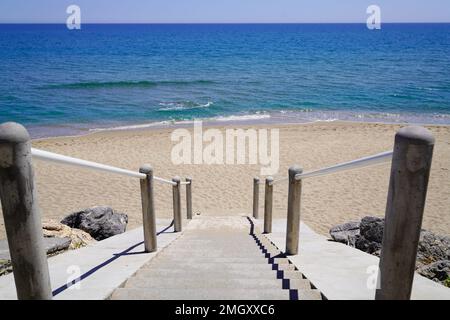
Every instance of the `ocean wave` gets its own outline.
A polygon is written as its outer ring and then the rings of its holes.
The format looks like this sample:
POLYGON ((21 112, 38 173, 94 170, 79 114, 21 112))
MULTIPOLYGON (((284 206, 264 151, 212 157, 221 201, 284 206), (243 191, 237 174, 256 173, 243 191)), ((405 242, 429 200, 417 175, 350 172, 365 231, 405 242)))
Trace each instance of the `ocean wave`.
POLYGON ((210 120, 223 122, 234 121, 244 121, 253 120, 268 119, 272 117, 268 114, 255 114, 251 115, 239 115, 225 116, 221 116, 213 118, 210 120))
POLYGON ((195 121, 212 122, 223 122, 246 121, 251 121, 263 119, 268 119, 272 117, 268 114, 255 114, 251 115, 241 115, 221 116, 210 118, 187 119, 177 120, 167 120, 155 122, 146 123, 142 124, 133 124, 120 126, 100 128, 93 128, 89 129, 89 132, 116 131, 131 130, 138 129, 142 129, 156 127, 162 127, 191 124, 195 121))
POLYGON ((172 81, 168 80, 158 81, 149 81, 146 80, 142 81, 111 81, 103 82, 99 81, 87 82, 82 82, 59 84, 53 84, 39 87, 39 89, 87 89, 122 88, 148 88, 160 86, 178 86, 201 85, 207 85, 216 83, 210 80, 202 80, 180 81, 172 81))
POLYGON ((154 127, 166 126, 173 125, 186 124, 193 123, 193 121, 191 120, 182 120, 178 121, 172 120, 164 120, 166 121, 153 122, 141 124, 135 124, 119 126, 102 128, 92 128, 88 130, 91 132, 114 131, 132 130, 135 129, 142 129, 154 127))
POLYGON ((160 106, 165 106, 162 108, 158 109, 158 111, 174 111, 185 110, 201 108, 207 108, 214 104, 213 103, 212 101, 208 101, 206 104, 200 104, 188 101, 186 102, 177 102, 159 103, 160 106))

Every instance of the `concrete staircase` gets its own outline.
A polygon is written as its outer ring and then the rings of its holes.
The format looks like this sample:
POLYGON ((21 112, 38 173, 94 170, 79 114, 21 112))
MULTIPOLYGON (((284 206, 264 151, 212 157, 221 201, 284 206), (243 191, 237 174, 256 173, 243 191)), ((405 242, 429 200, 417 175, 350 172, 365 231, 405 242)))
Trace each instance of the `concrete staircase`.
POLYGON ((167 247, 112 294, 111 299, 123 299, 202 300, 206 299, 215 300, 293 300, 322 299, 322 295, 317 289, 313 289, 310 282, 294 267, 279 249, 274 246, 265 236, 254 230, 253 223, 248 217, 197 217, 189 223, 182 235, 167 247))

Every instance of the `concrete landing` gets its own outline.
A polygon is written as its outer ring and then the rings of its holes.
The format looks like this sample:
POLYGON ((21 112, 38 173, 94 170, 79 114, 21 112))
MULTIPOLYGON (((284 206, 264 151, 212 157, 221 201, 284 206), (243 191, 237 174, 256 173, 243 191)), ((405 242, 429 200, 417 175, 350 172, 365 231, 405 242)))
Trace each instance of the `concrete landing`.
MULTIPOLYGON (((316 287, 329 299, 373 300, 375 296, 375 284, 374 269, 376 272, 379 262, 379 258, 343 244, 330 241, 325 237, 317 234, 302 222, 300 228, 299 254, 294 256, 288 256, 289 260, 302 271, 302 272, 311 282, 316 287)), ((421 276, 416 274, 414 280, 411 299, 427 299, 431 300, 450 299, 450 289, 421 276)), ((273 224, 273 233, 265 236, 279 248, 285 251, 286 219, 274 219, 273 224)), ((255 220, 255 225, 263 226, 263 219, 255 220)))
MULTIPOLYGON (((157 253, 144 253, 143 238, 143 228, 138 228, 82 248, 66 252, 48 259, 52 289, 56 294, 53 299, 74 299, 93 300, 106 299, 118 287, 144 265, 153 259, 157 253), (81 278, 82 280, 74 284, 70 283, 75 279, 81 278)), ((0 277, 0 300, 17 299, 13 275, 13 273, 0 277)), ((158 252, 168 245, 178 237, 181 233, 174 233, 172 227, 158 235, 158 252)), ((161 231, 171 224, 171 219, 157 219, 157 231, 161 231)))

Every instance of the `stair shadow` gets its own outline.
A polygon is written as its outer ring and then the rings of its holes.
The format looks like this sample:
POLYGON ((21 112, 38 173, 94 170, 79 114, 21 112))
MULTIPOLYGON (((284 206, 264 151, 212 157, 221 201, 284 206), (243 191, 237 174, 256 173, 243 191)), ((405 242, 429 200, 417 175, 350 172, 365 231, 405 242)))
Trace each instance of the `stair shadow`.
MULTIPOLYGON (((134 245, 117 254, 113 254, 113 257, 105 261, 86 272, 76 279, 72 280, 72 281, 65 284, 54 290, 53 289, 52 295, 55 296, 59 294, 74 285, 85 279, 104 267, 121 257, 126 255, 143 254, 147 252, 143 251, 135 252, 130 253, 130 251, 143 244, 144 240, 134 245)), ((174 220, 166 227, 157 233, 157 236, 164 233, 172 233, 174 232, 165 232, 169 229, 174 225, 174 220)))
POLYGON ((271 257, 268 252, 268 251, 262 243, 258 238, 254 232, 255 227, 253 222, 247 215, 246 217, 250 225, 250 231, 249 235, 254 239, 259 248, 268 260, 268 264, 272 265, 272 270, 277 272, 277 279, 282 280, 282 289, 289 290, 290 300, 298 300, 298 289, 290 289, 290 280, 285 278, 284 277, 284 270, 278 270, 278 264, 274 262, 276 258, 287 258, 287 255, 282 251, 277 248, 280 252, 280 254, 271 257))

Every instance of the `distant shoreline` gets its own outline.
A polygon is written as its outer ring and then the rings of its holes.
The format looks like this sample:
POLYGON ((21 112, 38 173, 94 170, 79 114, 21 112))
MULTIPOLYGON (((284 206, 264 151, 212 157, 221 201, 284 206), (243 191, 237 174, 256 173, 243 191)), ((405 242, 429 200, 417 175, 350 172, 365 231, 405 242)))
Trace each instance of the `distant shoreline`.
POLYGON ((306 114, 303 112, 299 112, 290 118, 272 114, 264 113, 245 115, 227 116, 212 118, 185 120, 175 121, 177 120, 168 120, 144 122, 129 122, 121 124, 119 123, 101 126, 87 125, 83 128, 71 128, 65 125, 45 126, 26 126, 29 130, 33 140, 41 140, 55 138, 77 137, 94 134, 100 132, 134 131, 166 129, 172 129, 186 127, 188 128, 193 126, 194 121, 202 121, 204 126, 210 127, 225 126, 240 126, 261 125, 274 126, 311 124, 316 123, 339 122, 370 124, 397 125, 416 125, 436 127, 450 127, 450 114, 448 118, 449 123, 438 123, 397 121, 381 121, 378 117, 358 119, 341 119, 337 118, 329 119, 315 119, 299 118, 297 114, 306 114), (48 132, 54 128, 59 129, 50 133, 36 135, 36 130, 48 132))

